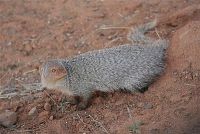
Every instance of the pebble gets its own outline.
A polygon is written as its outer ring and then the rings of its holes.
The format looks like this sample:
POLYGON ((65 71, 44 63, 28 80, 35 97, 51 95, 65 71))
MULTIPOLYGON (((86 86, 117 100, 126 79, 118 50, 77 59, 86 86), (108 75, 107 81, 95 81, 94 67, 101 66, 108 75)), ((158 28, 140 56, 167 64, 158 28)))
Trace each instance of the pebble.
POLYGON ((153 107, 154 106, 150 103, 144 103, 144 107, 143 105, 144 109, 152 109, 153 107))
POLYGON ((142 108, 143 107, 143 103, 142 102, 138 102, 140 103, 137 103, 137 107, 142 108))
POLYGON ((38 108, 34 107, 29 111, 28 115, 31 116, 33 116, 37 114, 37 109, 38 108))
POLYGON ((12 44, 12 42, 10 40, 7 44, 7 46, 11 46, 12 44))
POLYGON ((0 125, 4 126, 5 127, 10 127, 16 123, 17 121, 17 114, 14 112, 7 110, 3 112, 0 114, 0 125))
POLYGON ((53 120, 54 117, 52 116, 51 115, 49 119, 52 120, 53 120))
POLYGON ((46 111, 50 111, 51 109, 51 105, 47 102, 44 104, 44 108, 46 111))

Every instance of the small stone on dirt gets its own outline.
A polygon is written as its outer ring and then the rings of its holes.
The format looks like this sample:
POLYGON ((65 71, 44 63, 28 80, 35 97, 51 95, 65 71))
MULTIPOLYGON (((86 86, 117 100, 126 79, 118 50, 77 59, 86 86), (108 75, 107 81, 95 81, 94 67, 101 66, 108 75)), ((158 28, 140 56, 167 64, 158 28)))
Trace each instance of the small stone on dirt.
POLYGON ((53 116, 49 116, 51 117, 48 119, 53 120, 53 116))
POLYGON ((137 107, 142 108, 143 107, 143 103, 141 102, 140 101, 137 105, 137 107))
POLYGON ((38 108, 34 107, 29 111, 28 115, 31 116, 33 116, 37 114, 37 109, 38 108))
POLYGON ((153 107, 154 106, 150 103, 144 103, 144 107, 143 105, 144 109, 152 109, 153 107))
POLYGON ((16 123, 17 121, 17 114, 14 112, 7 110, 1 113, 0 114, 0 125, 4 126, 5 127, 10 127, 16 123))
POLYGON ((50 111, 51 109, 51 105, 47 102, 44 104, 44 108, 46 111, 50 111))

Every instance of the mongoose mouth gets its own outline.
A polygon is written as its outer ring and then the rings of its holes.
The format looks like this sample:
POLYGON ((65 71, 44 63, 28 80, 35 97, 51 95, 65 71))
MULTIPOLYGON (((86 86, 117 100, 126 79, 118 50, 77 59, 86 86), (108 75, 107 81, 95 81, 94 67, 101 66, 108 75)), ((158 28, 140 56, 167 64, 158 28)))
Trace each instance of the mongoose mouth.
POLYGON ((56 79, 56 81, 59 81, 64 79, 64 81, 66 76, 68 76, 66 74, 62 76, 61 77, 56 79))
POLYGON ((46 78, 48 79, 43 78, 42 81, 42 88, 53 89, 58 87, 62 87, 66 80, 65 76, 66 78, 66 75, 63 75, 62 77, 55 79, 50 79, 46 78))
POLYGON ((45 81, 50 84, 56 84, 58 82, 65 80, 66 75, 65 75, 61 76, 62 77, 52 79, 48 77, 45 78, 44 76, 44 79, 45 81))

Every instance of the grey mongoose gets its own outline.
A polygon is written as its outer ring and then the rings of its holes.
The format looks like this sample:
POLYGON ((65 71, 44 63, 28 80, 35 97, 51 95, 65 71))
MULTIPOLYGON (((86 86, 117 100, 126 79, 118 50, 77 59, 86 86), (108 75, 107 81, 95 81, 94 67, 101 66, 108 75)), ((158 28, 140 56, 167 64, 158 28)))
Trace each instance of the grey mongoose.
POLYGON ((163 71, 165 67, 165 51, 168 45, 167 41, 162 39, 156 40, 150 38, 143 35, 148 31, 156 26, 156 20, 137 27, 128 34, 128 38, 132 43, 104 49, 87 52, 67 59, 56 59, 47 61, 43 63, 40 69, 41 78, 42 86, 51 89, 57 89, 69 95, 71 103, 76 103, 76 96, 80 96, 81 100, 77 105, 78 109, 83 109, 87 107, 89 100, 93 92, 98 91, 109 92, 117 90, 124 90, 132 92, 137 91, 141 91, 155 80, 163 71))

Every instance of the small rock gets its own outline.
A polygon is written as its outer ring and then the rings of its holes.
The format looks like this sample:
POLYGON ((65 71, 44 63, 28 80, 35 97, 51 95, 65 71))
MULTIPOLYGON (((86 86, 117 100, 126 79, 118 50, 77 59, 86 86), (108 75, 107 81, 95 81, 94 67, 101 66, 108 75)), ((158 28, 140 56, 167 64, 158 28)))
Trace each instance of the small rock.
POLYGON ((143 107, 143 103, 141 102, 140 101, 137 105, 137 107, 142 108, 143 107))
POLYGON ((12 42, 10 40, 7 44, 7 46, 11 46, 12 44, 12 42))
POLYGON ((144 109, 152 109, 153 107, 154 106, 150 103, 144 103, 144 107, 143 105, 144 109))
POLYGON ((53 120, 53 116, 49 116, 51 117, 48 119, 53 120))
POLYGON ((5 127, 9 127, 13 125, 17 122, 17 114, 14 112, 7 110, 3 112, 0 114, 0 125, 4 126, 5 127))
POLYGON ((51 105, 47 102, 44 104, 44 108, 46 111, 50 111, 51 109, 51 105))
POLYGON ((29 111, 28 115, 31 116, 33 116, 37 114, 37 109, 38 108, 34 107, 29 111))

